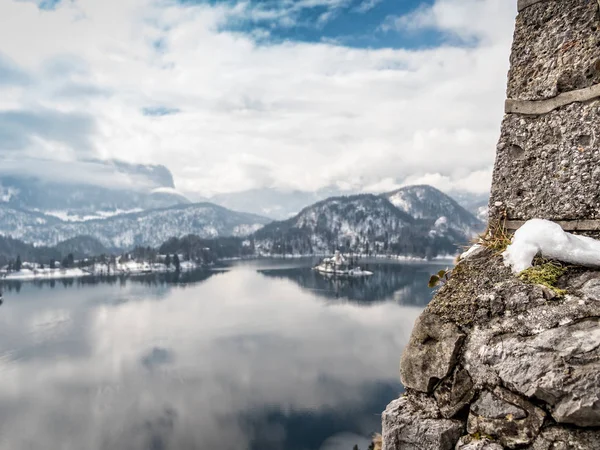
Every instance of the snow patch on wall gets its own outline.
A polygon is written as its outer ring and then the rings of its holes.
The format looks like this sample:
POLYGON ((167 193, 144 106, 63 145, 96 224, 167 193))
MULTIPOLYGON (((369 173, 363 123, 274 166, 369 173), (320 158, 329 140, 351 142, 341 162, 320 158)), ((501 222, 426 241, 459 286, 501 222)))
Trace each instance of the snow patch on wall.
POLYGON ((575 235, 564 231, 561 226, 551 221, 540 219, 533 219, 528 221, 518 229, 513 237, 512 242, 503 254, 505 265, 510 266, 516 274, 532 266, 533 259, 538 255, 551 259, 573 264, 585 266, 600 267, 600 241, 585 236, 575 235))

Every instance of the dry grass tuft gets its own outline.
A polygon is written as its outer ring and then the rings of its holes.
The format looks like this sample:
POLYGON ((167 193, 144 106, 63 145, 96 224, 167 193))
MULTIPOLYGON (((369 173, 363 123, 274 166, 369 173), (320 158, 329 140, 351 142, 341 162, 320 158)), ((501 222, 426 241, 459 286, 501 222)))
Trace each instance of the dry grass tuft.
POLYGON ((375 450, 381 450, 382 448, 383 443, 382 441, 382 437, 380 434, 376 434, 373 436, 372 445, 372 449, 375 450))
POLYGON ((505 226, 505 219, 500 221, 495 221, 490 223, 484 234, 479 237, 479 243, 485 247, 489 248, 497 254, 503 253, 510 244, 512 237, 505 226))

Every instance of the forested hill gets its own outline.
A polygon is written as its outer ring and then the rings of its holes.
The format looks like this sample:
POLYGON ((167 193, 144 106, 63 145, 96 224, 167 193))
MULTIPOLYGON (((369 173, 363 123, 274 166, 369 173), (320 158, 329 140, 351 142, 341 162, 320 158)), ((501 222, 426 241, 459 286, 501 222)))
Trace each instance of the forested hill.
POLYGON ((48 264, 53 260, 60 261, 70 254, 76 259, 82 259, 88 257, 111 253, 110 250, 105 248, 100 242, 93 238, 88 236, 81 236, 64 241, 59 243, 55 246, 35 246, 16 239, 0 235, 0 267, 19 259, 26 261, 48 264))
POLYGON ((448 227, 465 234, 474 234, 482 231, 483 224, 479 219, 460 205, 454 199, 435 188, 428 185, 417 185, 413 186, 408 186, 382 195, 390 201, 395 207, 417 219, 425 219, 436 220, 442 217, 446 218, 448 227))
POLYGON ((451 226, 445 216, 434 218, 416 218, 395 206, 384 196, 365 194, 354 196, 329 198, 306 208, 293 218, 268 224, 253 235, 254 245, 258 254, 300 254, 331 253, 337 249, 347 252, 371 254, 399 254, 426 257, 456 253, 458 245, 467 243, 472 236, 451 226))

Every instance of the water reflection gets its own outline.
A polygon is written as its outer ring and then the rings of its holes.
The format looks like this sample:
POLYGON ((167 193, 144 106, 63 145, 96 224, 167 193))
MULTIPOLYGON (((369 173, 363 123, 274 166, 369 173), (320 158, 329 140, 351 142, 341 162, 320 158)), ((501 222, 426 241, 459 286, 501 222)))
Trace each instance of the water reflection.
MULTIPOLYGON (((362 445, 371 433, 378 430, 383 406, 401 392, 397 371, 399 356, 420 308, 397 304, 390 286, 382 287, 369 308, 345 302, 325 303, 316 289, 304 287, 296 279, 307 279, 306 267, 299 267, 300 276, 286 271, 286 276, 258 273, 256 267, 243 265, 222 273, 211 272, 178 279, 156 277, 152 280, 76 280, 65 289, 52 289, 51 283, 24 283, 5 294, 6 301, 0 312, 0 450, 51 448, 148 450, 153 449, 290 450, 351 449, 355 443, 362 445), (383 294, 392 301, 381 301, 383 294)), ((378 289, 361 287, 353 297, 366 298, 378 289)), ((410 283, 393 282, 403 290, 410 283)))
POLYGON ((426 265, 392 264, 372 263, 368 268, 374 270, 374 274, 369 277, 354 278, 326 276, 306 267, 280 268, 261 270, 258 272, 268 277, 288 279, 294 282, 318 296, 333 300, 339 300, 365 304, 393 300, 402 305, 425 306, 431 298, 431 290, 428 286, 428 281, 431 274, 440 270, 439 266, 426 265))
POLYGON ((209 269, 186 272, 155 273, 130 276, 121 275, 119 276, 92 276, 76 278, 45 279, 21 280, 3 280, 2 284, 5 291, 19 293, 24 284, 30 286, 34 286, 40 288, 48 288, 55 289, 57 286, 66 288, 75 287, 93 286, 101 284, 126 286, 127 283, 142 284, 148 286, 162 286, 180 283, 184 285, 202 282, 221 271, 209 269))

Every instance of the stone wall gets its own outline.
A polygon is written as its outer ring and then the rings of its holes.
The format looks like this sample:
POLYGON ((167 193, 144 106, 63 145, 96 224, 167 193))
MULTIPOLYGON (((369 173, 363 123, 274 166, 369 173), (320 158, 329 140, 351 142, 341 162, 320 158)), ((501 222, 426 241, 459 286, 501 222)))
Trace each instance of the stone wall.
MULTIPOLYGON (((407 393, 391 403, 383 414, 383 450, 491 450, 514 449, 549 450, 600 450, 600 272, 578 267, 566 268, 556 288, 526 283, 505 267, 497 249, 482 247, 457 264, 448 283, 442 287, 417 321, 401 362, 400 374, 407 393)), ((514 228, 527 219, 538 217, 558 221, 566 229, 586 233, 600 231, 600 44, 600 0, 520 0, 508 84, 508 97, 497 154, 490 207, 490 221, 514 228)))
POLYGON ((547 287, 524 283, 505 267, 500 255, 484 247, 457 265, 449 282, 439 292, 417 321, 401 362, 401 379, 408 393, 390 404, 383 415, 383 450, 517 449, 521 448, 536 450, 585 450, 600 449, 600 272, 571 267, 559 282, 567 294, 560 297, 547 287))
POLYGON ((491 219, 524 220, 537 217, 566 221, 600 219, 600 84, 600 17, 598 0, 543 0, 535 2, 520 1, 521 10, 517 16, 508 82, 506 112, 497 152, 490 206, 491 219))

